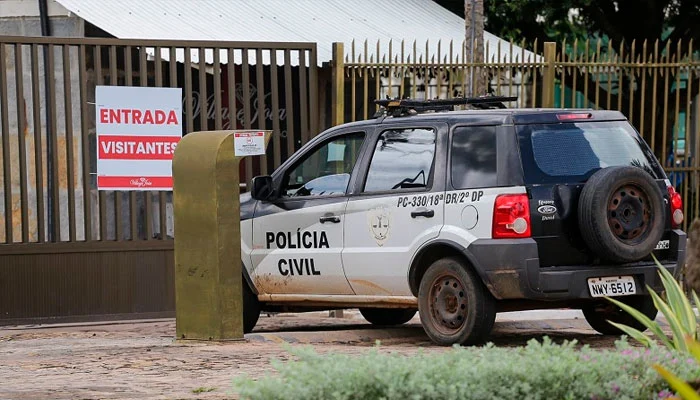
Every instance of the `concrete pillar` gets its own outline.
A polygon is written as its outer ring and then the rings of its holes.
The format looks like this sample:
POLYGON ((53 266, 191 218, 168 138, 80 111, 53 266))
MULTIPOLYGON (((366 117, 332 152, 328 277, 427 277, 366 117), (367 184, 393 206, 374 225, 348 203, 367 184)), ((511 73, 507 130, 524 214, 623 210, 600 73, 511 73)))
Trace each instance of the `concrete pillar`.
MULTIPOLYGON (((179 143, 173 158, 175 250, 176 335, 178 339, 217 340, 234 340, 243 338, 243 315, 239 187, 239 164, 242 157, 234 157, 234 131, 209 131, 189 133, 179 143)), ((270 138, 270 132, 265 132, 265 148, 270 138)))

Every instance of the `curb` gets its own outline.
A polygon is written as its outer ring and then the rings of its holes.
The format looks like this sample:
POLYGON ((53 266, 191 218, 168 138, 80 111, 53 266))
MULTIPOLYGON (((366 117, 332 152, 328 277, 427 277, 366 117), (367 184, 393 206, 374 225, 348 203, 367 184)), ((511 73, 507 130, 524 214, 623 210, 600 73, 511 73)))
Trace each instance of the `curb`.
POLYGON ((398 328, 384 328, 380 327, 368 329, 338 330, 332 331, 311 331, 271 332, 251 333, 245 335, 245 339, 250 342, 257 343, 279 343, 302 344, 341 344, 364 343, 373 343, 378 340, 392 343, 425 341, 429 340, 427 336, 420 325, 409 324, 398 328))

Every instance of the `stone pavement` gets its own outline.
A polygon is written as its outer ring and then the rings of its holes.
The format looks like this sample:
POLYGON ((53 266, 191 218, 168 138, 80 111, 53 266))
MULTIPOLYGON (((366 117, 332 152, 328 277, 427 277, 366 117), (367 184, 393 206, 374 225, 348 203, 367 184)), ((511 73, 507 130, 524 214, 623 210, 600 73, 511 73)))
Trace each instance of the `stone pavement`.
MULTIPOLYGON (((172 319, 59 325, 0 327, 0 399, 212 399, 237 398, 231 391, 231 378, 244 374, 255 377, 274 372, 269 362, 273 358, 285 360, 290 357, 284 346, 311 345, 319 352, 363 353, 381 339, 381 351, 409 354, 428 347, 433 352, 447 349, 432 344, 422 330, 418 316, 404 326, 396 328, 379 328, 368 325, 356 311, 345 311, 344 318, 329 318, 327 313, 263 315, 256 329, 241 342, 216 343, 174 340, 176 322, 172 319)), ((547 335, 556 340, 575 339, 595 347, 610 347, 616 338, 594 334, 578 311, 554 310, 499 314, 491 340, 498 346, 513 346, 525 344, 529 340, 547 335)))

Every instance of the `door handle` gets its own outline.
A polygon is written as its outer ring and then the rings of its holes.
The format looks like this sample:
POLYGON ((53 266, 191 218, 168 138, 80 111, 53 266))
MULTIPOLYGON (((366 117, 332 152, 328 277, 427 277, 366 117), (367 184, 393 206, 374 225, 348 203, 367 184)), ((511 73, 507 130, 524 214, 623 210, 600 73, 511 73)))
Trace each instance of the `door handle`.
POLYGON ((329 222, 334 223, 338 223, 341 221, 340 217, 335 215, 330 215, 332 216, 323 216, 319 218, 320 223, 324 223, 329 222))
POLYGON ((412 218, 423 217, 430 218, 434 217, 435 212, 433 211, 435 210, 422 210, 420 211, 413 211, 411 212, 411 216, 412 218))

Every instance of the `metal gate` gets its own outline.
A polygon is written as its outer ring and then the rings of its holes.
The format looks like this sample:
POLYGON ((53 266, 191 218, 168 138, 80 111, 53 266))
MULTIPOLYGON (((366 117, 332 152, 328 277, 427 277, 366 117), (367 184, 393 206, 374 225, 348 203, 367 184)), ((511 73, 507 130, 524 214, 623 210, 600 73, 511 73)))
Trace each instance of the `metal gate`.
POLYGON ((0 37, 0 124, 2 131, 0 166, 0 226, 0 325, 50 319, 75 320, 169 316, 174 314, 172 192, 108 192, 96 190, 95 87, 99 85, 178 87, 183 89, 184 134, 197 130, 265 128, 274 131, 266 156, 246 160, 241 167, 242 180, 270 172, 319 130, 316 43, 223 42, 11 37, 0 37))

